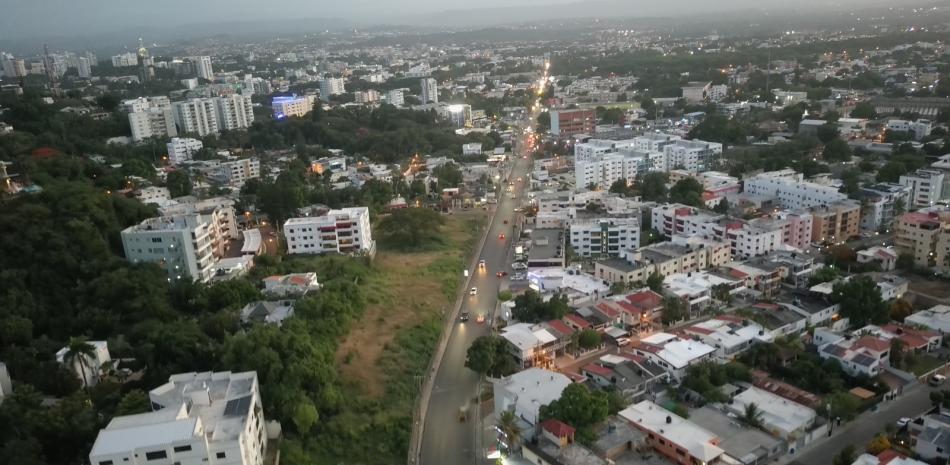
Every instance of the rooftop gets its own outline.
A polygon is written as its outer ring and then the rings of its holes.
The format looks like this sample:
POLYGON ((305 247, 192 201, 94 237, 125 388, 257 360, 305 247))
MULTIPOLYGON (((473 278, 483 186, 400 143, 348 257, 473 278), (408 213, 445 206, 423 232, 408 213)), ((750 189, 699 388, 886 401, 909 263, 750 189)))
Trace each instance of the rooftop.
POLYGON ((710 462, 722 455, 724 451, 716 445, 719 441, 718 437, 709 431, 669 411, 650 401, 646 400, 628 407, 620 412, 619 416, 637 425, 641 428, 659 435, 686 449, 690 455, 706 462, 710 462))
POLYGON ((816 417, 816 412, 810 408, 753 386, 733 397, 733 401, 729 408, 734 411, 742 412, 748 404, 755 404, 762 413, 762 422, 768 429, 778 429, 786 433, 790 433, 805 428, 813 423, 816 417))
POLYGON ((783 445, 783 441, 772 436, 760 430, 743 426, 737 419, 708 405, 701 408, 690 411, 690 421, 691 421, 715 434, 722 439, 718 446, 731 456, 738 459, 744 463, 754 463, 758 459, 770 456, 772 450, 783 445))

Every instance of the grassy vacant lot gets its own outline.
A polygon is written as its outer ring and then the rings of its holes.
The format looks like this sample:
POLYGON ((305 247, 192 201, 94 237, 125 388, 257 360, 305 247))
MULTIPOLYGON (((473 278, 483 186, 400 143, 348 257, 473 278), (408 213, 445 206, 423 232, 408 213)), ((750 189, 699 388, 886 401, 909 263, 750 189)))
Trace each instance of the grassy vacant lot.
POLYGON ((911 372, 918 376, 920 376, 935 369, 941 365, 943 362, 930 355, 925 354, 915 355, 913 365, 909 366, 906 370, 911 372))
MULTIPOLYGON (((408 252, 379 249, 374 264, 375 274, 363 285, 368 287, 369 303, 364 314, 341 343, 336 354, 337 369, 349 394, 363 406, 361 415, 371 415, 374 423, 389 431, 366 431, 366 436, 356 434, 345 462, 375 464, 405 462, 405 456, 389 456, 392 452, 373 451, 376 442, 385 441, 407 447, 413 406, 420 387, 421 375, 425 373, 441 332, 443 314, 454 305, 463 270, 469 265, 475 246, 487 222, 487 212, 473 211, 446 216, 442 229, 444 242, 422 251, 408 252)), ((345 459, 332 454, 318 454, 327 462, 345 459)), ((354 417, 350 423, 365 423, 367 418, 354 417)))

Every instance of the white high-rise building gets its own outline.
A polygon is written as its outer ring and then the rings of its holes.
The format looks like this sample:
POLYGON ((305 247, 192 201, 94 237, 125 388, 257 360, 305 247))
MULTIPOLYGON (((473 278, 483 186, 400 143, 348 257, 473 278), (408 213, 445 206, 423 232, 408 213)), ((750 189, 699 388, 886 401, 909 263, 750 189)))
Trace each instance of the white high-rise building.
POLYGON ((217 106, 215 100, 206 98, 196 98, 188 100, 173 103, 173 112, 175 121, 181 133, 191 133, 200 136, 204 136, 218 133, 220 128, 218 124, 217 113, 217 106))
POLYGON ((900 176, 899 184, 910 188, 909 198, 910 202, 909 208, 920 208, 933 206, 937 201, 941 200, 944 180, 945 175, 943 171, 932 169, 919 169, 917 171, 900 176))
POLYGON ((585 257, 599 257, 618 256, 623 252, 637 249, 640 244, 640 223, 638 218, 631 217, 627 218, 606 218, 583 221, 575 221, 570 226, 570 243, 574 251, 579 255, 585 257))
POLYGON ((335 78, 331 77, 329 78, 324 78, 320 80, 320 95, 323 100, 329 100, 330 97, 334 95, 339 95, 345 93, 345 80, 342 78, 335 78))
POLYGON ((112 67, 133 67, 138 66, 138 56, 134 53, 130 52, 126 52, 125 54, 116 55, 111 57, 112 67))
POLYGON ((78 57, 77 62, 77 69, 79 77, 83 78, 87 78, 91 77, 91 64, 90 60, 86 57, 78 57))
POLYGON ((439 99, 437 81, 433 78, 424 78, 420 80, 421 88, 421 92, 420 97, 423 104, 430 103, 438 103, 439 99))
POLYGON ((303 116, 311 112, 313 108, 313 100, 308 96, 282 96, 274 97, 271 104, 274 117, 280 119, 286 117, 299 116, 303 116))
POLYGON ((203 79, 210 81, 214 81, 214 75, 211 58, 210 56, 199 56, 194 58, 197 77, 203 79))
POLYGON ((156 108, 171 107, 171 102, 167 96, 152 96, 150 97, 141 97, 134 99, 123 100, 120 106, 123 111, 130 112, 145 111, 151 108, 156 108))
POLYGON ((245 94, 236 94, 228 96, 219 97, 215 98, 218 125, 220 130, 228 130, 245 129, 251 126, 254 120, 253 109, 250 92, 245 94))
POLYGON ((171 139, 166 145, 170 165, 176 165, 191 160, 194 154, 203 148, 203 143, 199 140, 191 138, 180 138, 176 137, 171 139))
POLYGON ((375 251, 375 243, 372 238, 369 216, 369 211, 367 207, 354 207, 337 210, 331 210, 324 216, 293 218, 287 220, 284 225, 284 231, 287 241, 287 251, 291 254, 319 254, 331 252, 344 253, 363 253, 372 255, 375 251))
POLYGON ((674 169, 683 169, 689 172, 694 173, 712 169, 713 162, 722 154, 722 144, 697 140, 676 140, 663 146, 663 152, 666 158, 667 171, 674 169))
POLYGON ((149 398, 153 412, 115 417, 100 431, 89 455, 91 465, 263 465, 268 445, 268 438, 256 371, 238 373, 224 372, 183 373, 170 376, 167 383, 150 391, 149 398))
POLYGON ((403 91, 400 89, 394 89, 387 92, 386 97, 387 103, 388 103, 397 107, 401 107, 405 104, 403 91))
POLYGON ((178 133, 173 115, 172 107, 155 107, 139 111, 130 112, 128 116, 131 129, 131 137, 133 142, 137 143, 151 137, 176 137, 178 133))
POLYGON ((780 207, 790 209, 801 209, 833 204, 847 199, 847 195, 839 192, 837 188, 804 181, 803 174, 788 169, 763 173, 746 180, 744 184, 744 192, 754 195, 777 198, 780 207))

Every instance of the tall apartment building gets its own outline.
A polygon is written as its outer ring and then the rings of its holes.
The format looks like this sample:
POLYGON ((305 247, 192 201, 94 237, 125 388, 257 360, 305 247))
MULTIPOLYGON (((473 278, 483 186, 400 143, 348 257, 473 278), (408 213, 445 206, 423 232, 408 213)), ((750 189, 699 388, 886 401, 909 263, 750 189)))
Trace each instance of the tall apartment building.
POLYGON ((587 189, 590 185, 602 189, 607 189, 615 182, 621 179, 631 182, 638 177, 653 169, 656 157, 663 154, 644 152, 628 151, 617 153, 610 153, 583 161, 575 161, 575 185, 578 190, 587 189))
POLYGON ((268 438, 256 371, 238 373, 224 372, 183 373, 170 376, 167 383, 149 391, 149 398, 153 411, 147 413, 114 417, 105 428, 100 431, 89 455, 91 465, 263 465, 268 445, 268 438))
POLYGON ((745 180, 744 187, 746 193, 766 197, 775 197, 782 208, 795 209, 801 209, 830 204, 846 200, 848 196, 840 192, 837 188, 804 181, 803 175, 792 170, 791 169, 763 173, 745 180))
POLYGON ((694 173, 711 169, 714 161, 722 154, 722 144, 697 140, 676 140, 669 144, 663 146, 663 152, 665 156, 666 171, 674 169, 681 169, 694 173))
POLYGON ((212 66, 212 61, 210 56, 199 56, 194 58, 194 64, 196 72, 198 78, 204 79, 210 81, 214 81, 214 74, 212 66))
POLYGON ((245 129, 249 127, 253 124, 254 118, 253 107, 250 93, 225 96, 215 98, 216 113, 218 125, 220 130, 230 130, 245 129))
POLYGON ((128 114, 131 131, 131 137, 133 142, 137 143, 149 138, 154 137, 162 138, 167 137, 177 137, 178 131, 175 122, 173 110, 171 107, 157 107, 153 108, 149 108, 143 111, 135 111, 128 114))
POLYGON ((573 222, 570 226, 570 244, 578 255, 585 257, 597 257, 616 256, 627 250, 634 250, 640 246, 640 223, 638 218, 630 217, 628 218, 606 218, 573 222))
POLYGON ((634 144, 633 148, 637 150, 655 152, 663 152, 665 146, 669 145, 681 139, 679 136, 661 133, 650 133, 634 138, 634 144))
POLYGON ((162 108, 171 106, 171 100, 166 96, 152 96, 148 97, 141 97, 134 99, 123 100, 120 105, 121 109, 126 112, 137 112, 146 111, 151 108, 162 108))
POLYGON ((403 90, 399 89, 394 89, 389 91, 386 95, 386 99, 387 103, 397 107, 402 107, 405 103, 403 90))
POLYGON ((430 103, 439 103, 438 86, 437 81, 433 78, 424 78, 420 80, 421 90, 420 99, 423 104, 430 103))
POLYGON ((125 54, 116 55, 111 57, 111 62, 113 67, 133 67, 138 66, 138 56, 134 53, 130 52, 126 52, 125 54))
POLYGON ((375 103, 380 101, 380 95, 378 91, 374 89, 366 89, 368 90, 358 91, 354 92, 354 102, 362 104, 375 103))
POLYGON ((214 265, 227 249, 229 240, 237 238, 237 230, 233 226, 234 212, 232 207, 215 209, 208 213, 193 213, 152 218, 147 219, 122 231, 121 236, 126 259, 133 263, 145 262, 156 263, 167 272, 169 281, 189 278, 196 281, 208 282, 212 277, 214 265))
POLYGON ((91 77, 91 70, 92 62, 86 57, 79 57, 77 60, 77 70, 79 77, 83 78, 87 78, 91 77))
POLYGON ((339 95, 345 93, 345 80, 342 78, 336 78, 330 77, 328 78, 324 78, 320 80, 320 95, 323 100, 329 100, 330 97, 334 95, 339 95))
POLYGON ((783 242, 786 224, 780 221, 768 220, 759 220, 747 221, 701 212, 694 208, 679 204, 669 204, 653 208, 651 216, 652 227, 670 238, 675 235, 698 236, 706 239, 725 242, 730 245, 732 256, 737 259, 761 255, 780 248, 783 242))
POLYGON ((894 242, 895 247, 899 253, 913 255, 915 265, 922 267, 932 267, 937 266, 945 268, 949 266, 948 259, 950 259, 950 211, 933 209, 935 210, 906 213, 898 218, 895 231, 894 242))
POLYGON ((598 158, 608 154, 613 153, 625 148, 635 148, 635 139, 619 140, 591 139, 586 142, 580 143, 574 145, 574 152, 575 162, 583 162, 598 158))
POLYGON ((561 137, 570 137, 579 134, 593 134, 596 129, 596 115, 594 110, 586 109, 571 109, 567 110, 558 110, 550 111, 550 134, 561 137))
POLYGON ((199 136, 204 136, 217 133, 220 129, 217 117, 217 109, 214 99, 204 98, 196 98, 185 101, 175 102, 172 105, 174 118, 180 132, 196 134, 199 136))
POLYGON ((237 187, 243 186, 246 181, 260 177, 260 162, 256 157, 219 163, 214 176, 217 181, 237 187))
POLYGON ((313 108, 313 100, 308 96, 294 96, 282 96, 274 97, 271 104, 274 117, 280 119, 286 117, 303 116, 311 112, 313 108))
POLYGON ((174 137, 166 145, 169 163, 175 165, 191 160, 194 154, 203 148, 203 143, 199 140, 191 138, 182 138, 174 137))
POLYGON ((907 210, 911 190, 908 186, 892 183, 879 183, 874 185, 862 187, 862 194, 865 207, 861 215, 861 230, 870 232, 891 228, 897 215, 907 210))
POLYGON ((934 169, 920 169, 915 172, 902 175, 899 180, 899 184, 910 188, 908 209, 913 208, 923 208, 935 205, 937 201, 942 200, 944 179, 945 175, 942 171, 934 169))
POLYGON ((845 241, 860 234, 860 223, 861 205, 855 201, 849 200, 810 209, 813 224, 811 237, 813 242, 830 242, 835 243, 845 241))
POLYGON ((368 207, 354 207, 335 210, 330 210, 327 214, 322 216, 295 218, 288 219, 284 224, 284 233, 286 237, 288 254, 319 254, 331 252, 344 253, 363 253, 371 255, 375 253, 375 243, 372 238, 368 207))

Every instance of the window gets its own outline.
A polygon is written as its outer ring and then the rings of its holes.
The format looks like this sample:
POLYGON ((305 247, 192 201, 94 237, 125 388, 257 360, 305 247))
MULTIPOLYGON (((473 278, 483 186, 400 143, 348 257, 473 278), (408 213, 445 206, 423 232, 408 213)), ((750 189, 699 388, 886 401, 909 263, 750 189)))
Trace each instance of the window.
POLYGON ((226 457, 226 456, 225 452, 217 452, 216 457, 220 459, 222 459, 226 457))
POLYGON ((146 460, 150 461, 155 460, 163 459, 167 458, 167 453, 164 449, 160 451, 146 452, 146 460))
POLYGON ((111 460, 107 460, 105 461, 101 461, 100 460, 99 465, 113 465, 113 461, 111 460))
POLYGON ((158 237, 153 237, 152 239, 151 237, 151 242, 156 243, 160 243, 162 242, 162 238, 158 237))
POLYGON ((178 453, 191 451, 192 449, 191 445, 186 445, 182 446, 178 446, 174 447, 174 452, 178 453))

